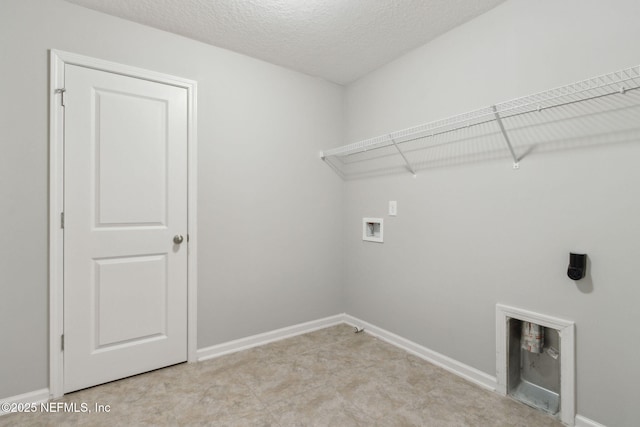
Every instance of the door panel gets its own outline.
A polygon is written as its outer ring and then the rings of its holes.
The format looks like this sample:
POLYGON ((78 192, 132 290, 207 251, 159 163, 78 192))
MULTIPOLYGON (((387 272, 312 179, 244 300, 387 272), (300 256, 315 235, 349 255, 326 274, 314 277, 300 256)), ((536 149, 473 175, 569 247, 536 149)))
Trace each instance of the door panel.
POLYGON ((168 112, 166 101, 161 99, 149 99, 133 95, 95 90, 96 108, 96 165, 97 181, 96 196, 98 217, 96 222, 97 226, 130 225, 166 225, 167 207, 167 146, 168 138, 166 125, 168 112))
POLYGON ((95 327, 94 348, 99 350, 118 345, 137 345, 139 341, 154 338, 166 339, 167 327, 166 307, 168 286, 166 273, 167 265, 166 254, 151 256, 123 257, 95 261, 96 273, 94 287, 95 327), (121 298, 124 294, 128 298, 121 298), (139 310, 144 306, 146 310, 139 310))
POLYGON ((64 268, 64 391, 68 392, 184 361, 187 356, 187 243, 173 244, 173 235, 187 235, 187 89, 72 65, 65 65, 65 191, 64 268))

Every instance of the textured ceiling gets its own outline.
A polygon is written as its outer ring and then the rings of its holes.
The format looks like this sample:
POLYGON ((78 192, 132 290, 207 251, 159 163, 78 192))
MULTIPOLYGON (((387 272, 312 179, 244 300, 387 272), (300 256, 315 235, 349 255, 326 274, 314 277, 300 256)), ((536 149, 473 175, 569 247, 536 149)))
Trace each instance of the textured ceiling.
POLYGON ((181 35, 247 55, 341 84, 347 84, 388 62, 500 4, 505 0, 65 0, 72 3, 181 35))

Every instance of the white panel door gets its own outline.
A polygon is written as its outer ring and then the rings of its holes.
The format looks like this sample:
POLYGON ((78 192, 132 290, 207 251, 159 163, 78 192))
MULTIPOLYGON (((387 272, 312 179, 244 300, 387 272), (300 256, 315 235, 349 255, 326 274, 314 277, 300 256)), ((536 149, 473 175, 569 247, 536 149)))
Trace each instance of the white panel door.
POLYGON ((187 90, 169 85, 68 64, 65 66, 64 233, 64 393, 185 361, 187 355, 187 90))

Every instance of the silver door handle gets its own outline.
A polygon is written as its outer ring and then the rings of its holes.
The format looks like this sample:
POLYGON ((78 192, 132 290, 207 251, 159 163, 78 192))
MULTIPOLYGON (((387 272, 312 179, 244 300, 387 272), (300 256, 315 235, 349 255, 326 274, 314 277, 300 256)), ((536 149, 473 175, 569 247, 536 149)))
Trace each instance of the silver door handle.
POLYGON ((175 244, 180 244, 182 243, 184 239, 182 235, 175 235, 173 238, 174 245, 175 244))

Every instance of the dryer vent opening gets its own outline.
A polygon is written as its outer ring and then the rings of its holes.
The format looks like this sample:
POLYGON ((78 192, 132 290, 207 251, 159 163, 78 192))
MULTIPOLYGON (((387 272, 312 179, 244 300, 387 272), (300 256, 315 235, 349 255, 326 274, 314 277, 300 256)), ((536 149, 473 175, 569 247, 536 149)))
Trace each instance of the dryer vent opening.
POLYGON ((561 361, 560 355, 561 349, 559 335, 557 330, 536 324, 515 319, 510 319, 508 331, 508 383, 507 394, 520 401, 535 408, 542 410, 556 417, 560 409, 560 383, 561 361))
POLYGON ((575 326, 574 322, 518 308, 496 304, 496 359, 497 391, 530 406, 554 416, 567 425, 572 425, 575 419, 575 326))

